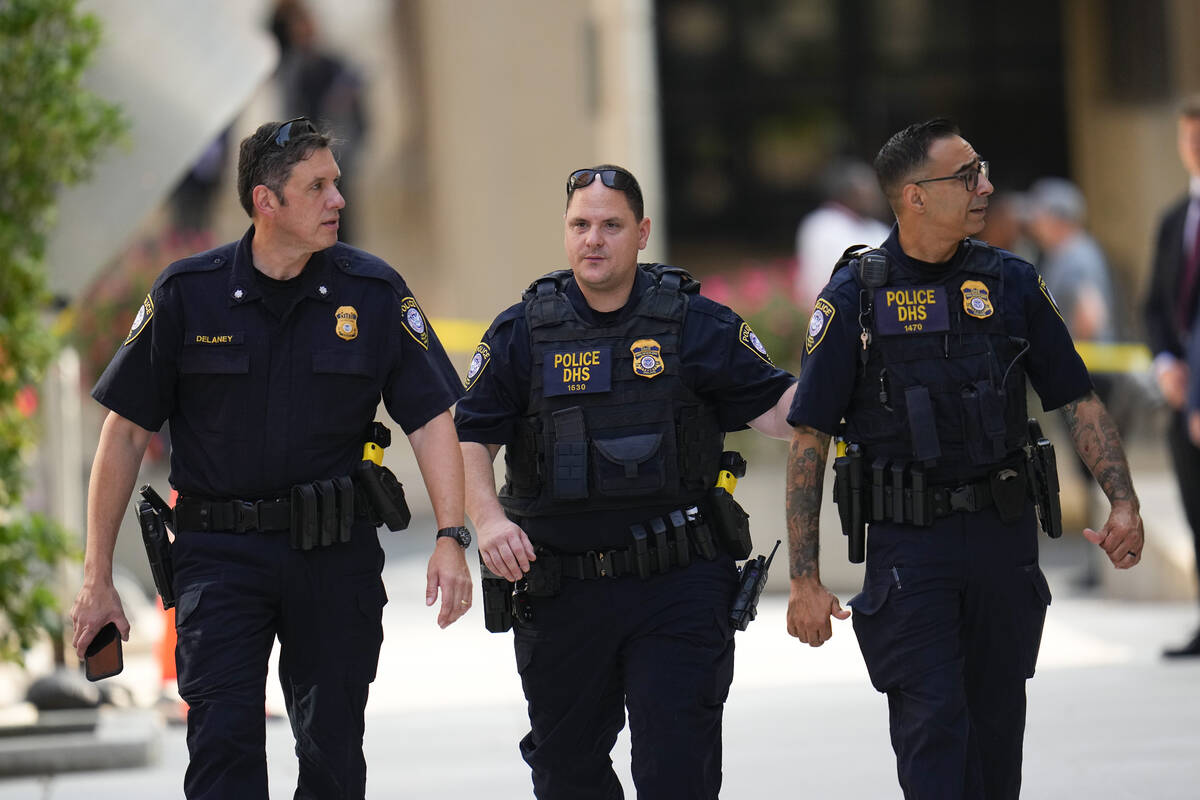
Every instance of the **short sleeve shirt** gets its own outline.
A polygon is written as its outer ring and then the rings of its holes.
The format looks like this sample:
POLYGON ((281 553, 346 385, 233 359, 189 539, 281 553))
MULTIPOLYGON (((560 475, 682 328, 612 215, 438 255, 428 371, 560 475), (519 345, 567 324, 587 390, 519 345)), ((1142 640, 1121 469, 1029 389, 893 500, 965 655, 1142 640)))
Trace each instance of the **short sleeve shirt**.
POLYGON ((348 474, 361 458, 364 435, 381 402, 406 434, 450 408, 462 394, 458 377, 419 305, 400 275, 374 256, 340 243, 311 257, 299 279, 296 303, 287 309, 269 309, 255 275, 250 249, 253 227, 241 240, 173 264, 156 280, 127 337, 92 391, 102 405, 150 431, 169 421, 172 443, 171 482, 181 493, 220 498, 284 496, 292 485, 348 474))

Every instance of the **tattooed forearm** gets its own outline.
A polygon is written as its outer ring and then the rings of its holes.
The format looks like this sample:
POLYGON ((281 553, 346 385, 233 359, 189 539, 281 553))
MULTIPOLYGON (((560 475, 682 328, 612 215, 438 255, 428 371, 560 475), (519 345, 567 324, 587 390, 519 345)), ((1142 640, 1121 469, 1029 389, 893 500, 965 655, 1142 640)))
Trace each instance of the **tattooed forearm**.
POLYGON ((1094 392, 1081 399, 1067 404, 1061 410, 1077 452, 1095 478, 1110 502, 1137 502, 1126 457, 1117 427, 1094 392))
POLYGON ((802 426, 795 429, 791 442, 787 472, 786 514, 788 530, 791 577, 815 576, 818 571, 819 541, 819 521, 824 475, 830 437, 814 429, 802 426))

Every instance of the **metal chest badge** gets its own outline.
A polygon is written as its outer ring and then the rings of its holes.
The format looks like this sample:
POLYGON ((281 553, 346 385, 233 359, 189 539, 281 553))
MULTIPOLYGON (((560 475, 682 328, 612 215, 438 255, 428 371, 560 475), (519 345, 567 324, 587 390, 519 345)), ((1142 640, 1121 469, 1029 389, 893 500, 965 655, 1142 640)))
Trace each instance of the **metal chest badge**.
POLYGON ((408 296, 401 299, 401 311, 405 330, 425 349, 428 350, 429 344, 428 326, 415 298, 408 296))
POLYGON ((979 319, 983 319, 989 317, 995 312, 990 300, 988 287, 980 281, 968 280, 962 284, 961 289, 963 296, 963 306, 967 315, 979 319))
POLYGON ((661 345, 654 339, 639 339, 630 346, 630 350, 633 356, 633 370, 635 374, 647 378, 652 378, 662 373, 665 368, 661 353, 661 345))
POLYGON ((338 337, 349 342, 358 336, 358 328, 357 324, 358 316, 356 309, 351 306, 341 306, 336 309, 335 314, 336 325, 335 330, 338 337))

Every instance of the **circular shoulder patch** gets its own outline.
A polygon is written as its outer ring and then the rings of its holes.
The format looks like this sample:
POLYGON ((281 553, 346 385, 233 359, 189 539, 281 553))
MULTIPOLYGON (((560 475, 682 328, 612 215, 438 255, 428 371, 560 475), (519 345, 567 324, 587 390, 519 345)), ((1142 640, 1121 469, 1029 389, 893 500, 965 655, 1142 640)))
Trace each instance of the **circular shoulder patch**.
POLYGON ((487 365, 490 361, 490 348, 486 343, 481 342, 473 355, 469 365, 464 384, 465 389, 469 390, 474 384, 487 365))
POLYGON ((428 326, 414 297, 408 296, 401 299, 401 310, 405 329, 422 347, 428 350, 429 344, 428 326))
POLYGON ((753 331, 748 323, 742 322, 739 331, 739 341, 745 346, 766 362, 773 365, 773 362, 767 351, 766 347, 753 331))

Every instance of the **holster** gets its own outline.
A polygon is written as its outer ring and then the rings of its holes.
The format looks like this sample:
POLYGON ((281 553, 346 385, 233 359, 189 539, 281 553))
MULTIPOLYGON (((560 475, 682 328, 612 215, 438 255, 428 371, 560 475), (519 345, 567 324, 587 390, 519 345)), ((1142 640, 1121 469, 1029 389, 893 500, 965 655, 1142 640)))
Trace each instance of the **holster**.
POLYGON ((355 467, 354 484, 361 489, 361 493, 365 498, 369 510, 368 517, 375 525, 384 524, 393 532, 405 529, 411 521, 411 513, 407 505, 402 486, 391 471, 368 460, 363 460, 355 467))
POLYGON ((709 521, 711 528, 717 539, 725 550, 736 559, 744 559, 749 557, 753 547, 749 526, 749 516, 728 491, 718 486, 709 489, 706 495, 704 505, 705 516, 709 521))
POLYGON ((173 581, 173 564, 170 551, 171 545, 163 516, 163 508, 169 515, 170 509, 161 500, 151 487, 145 484, 140 491, 146 499, 137 502, 136 511, 155 587, 162 601, 165 610, 175 607, 175 595, 173 581))
POLYGON ((513 604, 514 584, 501 576, 495 574, 485 566, 481 557, 480 567, 485 628, 490 632, 499 633, 510 630, 513 624, 514 610, 513 604))
POLYGON ((1036 420, 1031 418, 1028 422, 1030 437, 1027 472, 1030 492, 1033 496, 1039 521, 1043 531, 1051 538, 1059 538, 1062 534, 1061 511, 1059 496, 1059 486, 1054 448, 1051 442, 1043 436, 1039 425, 1036 420))

